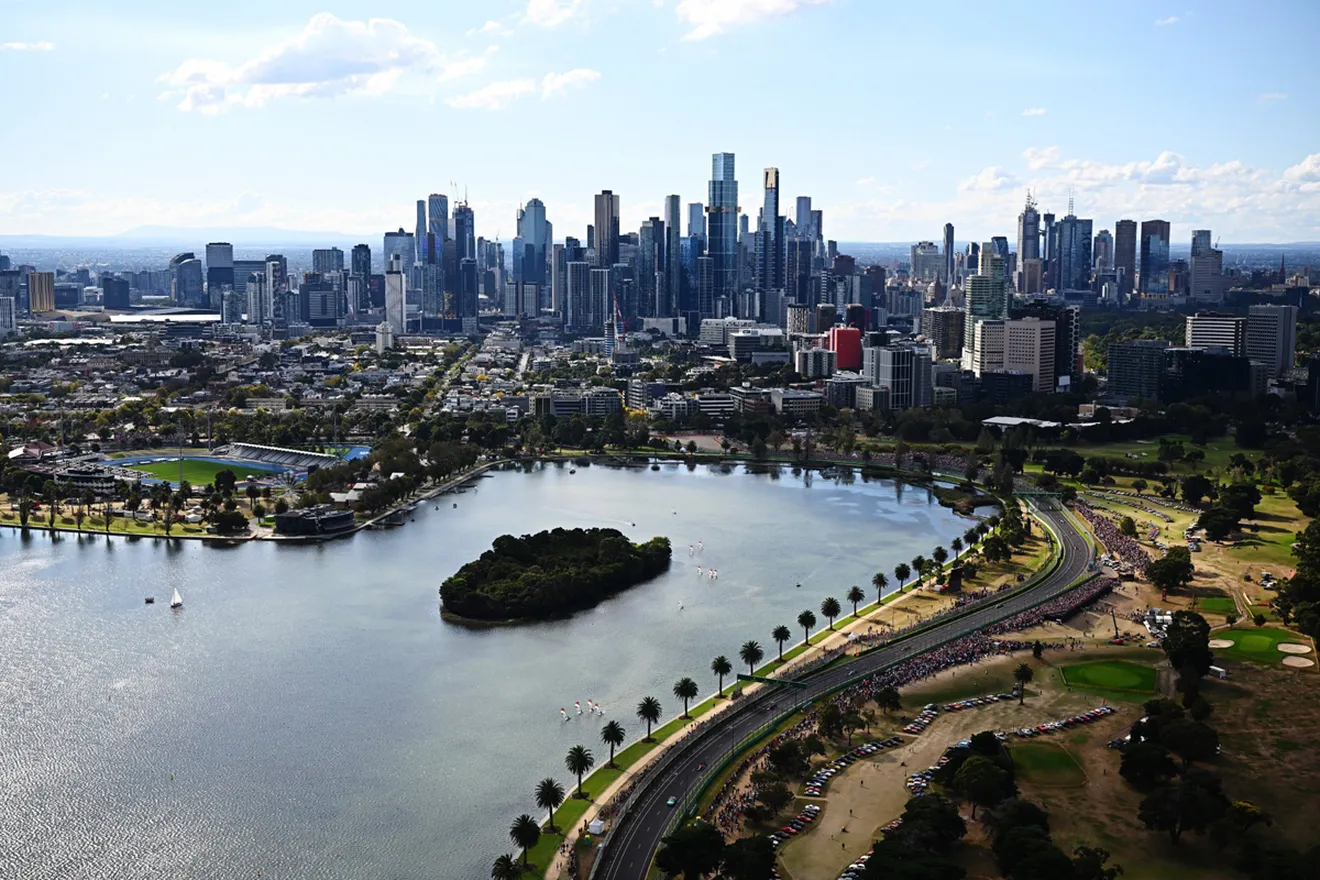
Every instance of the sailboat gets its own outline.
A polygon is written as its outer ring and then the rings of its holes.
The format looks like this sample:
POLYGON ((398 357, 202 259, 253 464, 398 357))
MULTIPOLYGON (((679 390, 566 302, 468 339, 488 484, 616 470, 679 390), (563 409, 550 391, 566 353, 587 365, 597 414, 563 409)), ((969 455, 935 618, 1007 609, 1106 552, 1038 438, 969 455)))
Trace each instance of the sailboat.
POLYGON ((173 609, 177 609, 183 607, 183 601, 176 587, 173 591, 172 597, 170 603, 170 607, 173 609))

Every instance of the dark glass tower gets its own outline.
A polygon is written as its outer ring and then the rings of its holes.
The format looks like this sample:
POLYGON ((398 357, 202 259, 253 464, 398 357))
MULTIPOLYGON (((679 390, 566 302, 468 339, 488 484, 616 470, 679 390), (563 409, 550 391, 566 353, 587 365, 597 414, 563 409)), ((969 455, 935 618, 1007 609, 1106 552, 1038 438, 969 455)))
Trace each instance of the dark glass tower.
MULTIPOLYGON (((733 153, 714 153, 712 160, 712 178, 709 183, 707 209, 707 253, 711 260, 711 296, 713 300, 723 299, 731 305, 736 299, 738 271, 738 187, 735 175, 735 158, 733 153)), ((708 317, 707 310, 703 307, 703 317, 708 317)))

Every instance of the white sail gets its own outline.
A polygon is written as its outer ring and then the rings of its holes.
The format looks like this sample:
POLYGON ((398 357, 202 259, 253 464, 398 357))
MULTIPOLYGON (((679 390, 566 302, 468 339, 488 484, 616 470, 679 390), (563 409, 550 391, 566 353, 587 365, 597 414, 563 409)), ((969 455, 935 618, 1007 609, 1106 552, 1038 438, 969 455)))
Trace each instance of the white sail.
POLYGON ((183 601, 176 587, 173 591, 172 599, 170 604, 172 608, 182 607, 183 601))

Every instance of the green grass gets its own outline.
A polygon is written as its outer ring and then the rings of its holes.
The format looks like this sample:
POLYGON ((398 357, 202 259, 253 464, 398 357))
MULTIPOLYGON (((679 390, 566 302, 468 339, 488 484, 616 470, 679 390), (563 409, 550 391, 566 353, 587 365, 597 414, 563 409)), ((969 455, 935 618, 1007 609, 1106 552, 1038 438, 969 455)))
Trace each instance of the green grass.
POLYGON ((1041 741, 1013 745, 1009 750, 1014 763, 1017 776, 1024 781, 1040 785, 1053 786, 1077 786, 1086 782, 1086 774, 1074 758, 1061 746, 1055 743, 1041 741))
MULTIPOLYGON (((607 769, 603 767, 582 781, 586 798, 575 798, 577 790, 576 783, 566 788, 567 799, 555 813, 555 825, 560 833, 550 835, 543 822, 541 838, 528 854, 529 862, 536 867, 535 875, 543 875, 564 839, 563 830, 577 828, 588 808, 599 794, 619 777, 623 771, 616 769, 607 769)), ((540 821, 545 817, 542 812, 533 816, 540 821)))
MULTIPOLYGON (((248 473, 260 476, 270 475, 268 471, 247 469, 242 466, 230 465, 207 461, 184 458, 182 469, 183 478, 195 486, 211 485, 219 471, 230 470, 241 482, 248 473)), ((157 478, 177 483, 180 478, 180 463, 176 461, 148 463, 127 466, 133 470, 138 470, 157 478)))
POLYGON ((1198 600, 1197 605, 1201 611, 1227 616, 1237 612, 1236 604, 1232 598, 1228 597, 1211 597, 1198 600))
POLYGON ((1267 627, 1236 628, 1223 632, 1215 633, 1213 637, 1235 641, 1233 647, 1212 649, 1215 655, 1235 660, 1263 663, 1275 663, 1288 656, 1276 646, 1281 642, 1289 642, 1309 644, 1308 640, 1304 637, 1280 628, 1265 626, 1267 627))
MULTIPOLYGON (((1126 454, 1135 454, 1142 457, 1132 459, 1133 463, 1158 461, 1159 445, 1157 440, 1121 442, 1079 446, 1077 450, 1086 456, 1099 456, 1121 458, 1126 454)), ((1202 446, 1193 445, 1189 435, 1175 435, 1162 438, 1174 442, 1183 442, 1185 453, 1197 448, 1205 454, 1205 461, 1199 462, 1196 469, 1202 472, 1210 468, 1227 468, 1230 456, 1239 450, 1231 437, 1214 438, 1202 446)), ((1172 472, 1179 474, 1193 473, 1192 464, 1180 461, 1170 463, 1172 472)), ((1255 457, 1250 452, 1247 457, 1255 457)))
POLYGON ((1088 690, 1097 690, 1149 694, 1155 691, 1156 673, 1153 668, 1125 661, 1100 661, 1063 666, 1061 670, 1065 682, 1072 687, 1088 690))

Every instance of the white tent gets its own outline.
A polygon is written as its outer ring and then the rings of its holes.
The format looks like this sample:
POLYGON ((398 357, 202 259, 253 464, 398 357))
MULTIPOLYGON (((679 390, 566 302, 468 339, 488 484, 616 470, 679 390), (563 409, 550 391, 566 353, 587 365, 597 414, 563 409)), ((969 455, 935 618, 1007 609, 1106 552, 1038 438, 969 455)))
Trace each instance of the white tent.
POLYGON ((596 817, 588 826, 588 832, 593 835, 600 835, 604 833, 605 829, 605 823, 600 819, 596 817))

